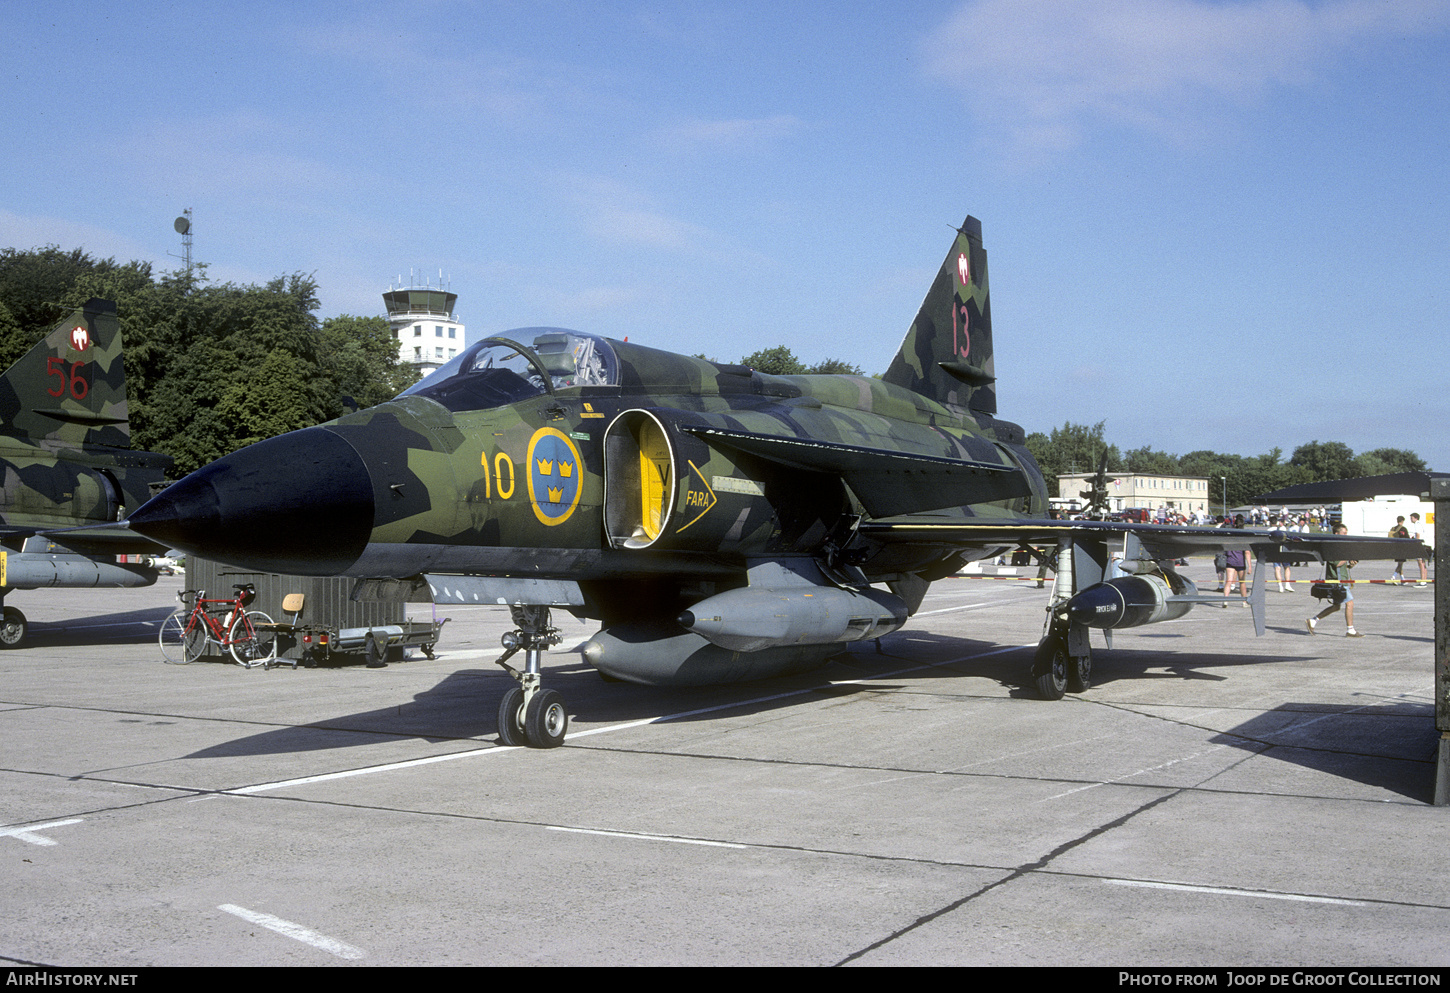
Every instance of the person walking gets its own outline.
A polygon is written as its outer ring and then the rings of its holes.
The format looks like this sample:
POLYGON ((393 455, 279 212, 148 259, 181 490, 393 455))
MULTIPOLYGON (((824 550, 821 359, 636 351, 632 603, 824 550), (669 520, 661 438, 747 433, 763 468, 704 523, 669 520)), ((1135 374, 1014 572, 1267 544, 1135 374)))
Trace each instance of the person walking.
MULTIPOLYGON (((1406 525, 1404 516, 1398 516, 1396 525, 1387 533, 1390 538, 1410 538, 1410 533, 1406 525)), ((1405 560, 1396 560, 1394 574, 1386 582, 1390 585, 1402 585, 1404 581, 1402 572, 1405 560)))
POLYGON ((1225 597, 1230 596, 1236 582, 1239 586, 1242 598, 1241 606, 1247 606, 1249 593, 1249 553, 1242 549, 1230 549, 1224 551, 1225 559, 1225 574, 1224 593, 1225 597))
MULTIPOLYGON (((1275 564, 1274 568, 1275 576, 1280 592, 1296 592, 1293 583, 1290 564, 1275 564)), ((1306 529, 1301 525, 1296 525, 1288 514, 1285 507, 1285 514, 1281 519, 1284 532, 1301 532, 1306 529)))
MULTIPOLYGON (((1409 536, 1423 543, 1424 538, 1418 513, 1411 513, 1408 528, 1409 536)), ((1420 574, 1419 581, 1415 584, 1417 588, 1422 588, 1428 585, 1427 564, 1425 558, 1418 558, 1417 562, 1420 574)))
MULTIPOLYGON (((1326 561, 1325 568, 1325 582, 1337 585, 1343 592, 1343 597, 1338 596, 1339 589, 1330 598, 1330 605, 1316 615, 1307 619, 1306 624, 1310 635, 1316 633, 1317 623, 1340 608, 1342 603, 1346 620, 1346 637, 1363 637, 1355 628, 1353 620, 1353 600, 1351 570, 1357 561, 1348 560, 1326 561)), ((1348 527, 1342 524, 1334 528, 1334 534, 1348 534, 1348 527)))

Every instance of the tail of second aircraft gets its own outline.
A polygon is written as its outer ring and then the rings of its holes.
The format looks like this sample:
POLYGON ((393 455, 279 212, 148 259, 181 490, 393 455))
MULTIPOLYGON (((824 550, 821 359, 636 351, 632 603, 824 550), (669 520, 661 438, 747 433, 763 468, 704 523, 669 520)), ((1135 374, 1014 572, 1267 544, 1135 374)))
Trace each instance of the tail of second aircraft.
POLYGON ((997 412, 986 255, 982 242, 980 220, 967 216, 895 358, 884 377, 884 381, 907 388, 952 407, 992 415, 997 412))
POLYGON ((54 326, 45 338, 0 375, 0 432, 32 441, 128 448, 130 443, 130 427, 121 333, 114 302, 93 298, 54 326))

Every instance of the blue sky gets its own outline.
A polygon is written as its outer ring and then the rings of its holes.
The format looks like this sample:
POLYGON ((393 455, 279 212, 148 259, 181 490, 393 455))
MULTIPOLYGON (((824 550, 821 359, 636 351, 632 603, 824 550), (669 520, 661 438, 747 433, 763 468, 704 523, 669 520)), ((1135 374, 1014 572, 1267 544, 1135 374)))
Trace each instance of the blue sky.
POLYGON ((411 272, 450 282, 471 339, 522 325, 564 325, 727 361, 783 343, 808 363, 835 356, 877 373, 887 367, 964 215, 981 218, 990 261, 1000 413, 1031 431, 1102 420, 1118 446, 1258 454, 1315 440, 1415 450, 1436 469, 1450 470, 1450 369, 1443 342, 1450 256, 1450 0, 994 0, 888 3, 192 3, 7 3, 0 101, 10 138, 0 168, 0 247, 59 245, 175 269, 182 248, 171 221, 192 207, 196 254, 217 281, 261 282, 296 270, 316 275, 324 315, 382 313, 380 293, 411 272))

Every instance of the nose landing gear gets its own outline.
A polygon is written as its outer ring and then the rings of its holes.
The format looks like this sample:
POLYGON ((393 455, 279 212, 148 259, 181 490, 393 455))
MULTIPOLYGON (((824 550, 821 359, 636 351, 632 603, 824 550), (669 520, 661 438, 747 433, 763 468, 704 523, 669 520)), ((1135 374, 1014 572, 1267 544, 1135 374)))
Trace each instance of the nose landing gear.
POLYGON ((516 605, 510 607, 512 618, 519 628, 504 635, 502 641, 507 652, 496 662, 518 681, 519 685, 509 688, 501 700, 498 715, 499 738, 504 745, 513 747, 526 745, 538 748, 553 748, 563 744, 568 725, 568 716, 559 692, 541 687, 541 658, 544 650, 562 641, 561 633, 550 624, 550 610, 548 606, 516 605), (515 670, 506 661, 520 650, 525 652, 524 671, 515 670))

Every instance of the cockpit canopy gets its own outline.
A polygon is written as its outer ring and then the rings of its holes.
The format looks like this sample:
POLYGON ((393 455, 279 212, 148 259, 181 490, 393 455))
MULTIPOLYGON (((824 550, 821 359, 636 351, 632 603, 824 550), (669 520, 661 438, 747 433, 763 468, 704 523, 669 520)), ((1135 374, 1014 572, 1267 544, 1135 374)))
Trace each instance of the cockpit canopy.
POLYGON ((416 395, 430 398, 452 411, 487 409, 514 403, 545 393, 576 386, 612 386, 618 384, 618 360, 612 347, 605 338, 566 329, 534 327, 507 331, 503 336, 491 337, 469 348, 399 395, 416 395), (532 338, 532 347, 522 344, 532 338))

